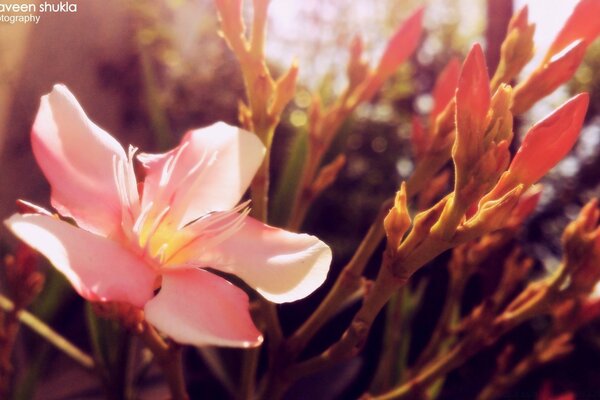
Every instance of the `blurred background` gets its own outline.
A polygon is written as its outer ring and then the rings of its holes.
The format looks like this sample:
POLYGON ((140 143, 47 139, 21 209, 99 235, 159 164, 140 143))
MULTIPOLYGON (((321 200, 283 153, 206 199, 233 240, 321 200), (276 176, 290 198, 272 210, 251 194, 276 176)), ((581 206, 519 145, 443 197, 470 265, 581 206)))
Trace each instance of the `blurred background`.
MULTIPOLYGON (((39 24, 0 24, 0 219, 4 219, 16 211, 15 200, 21 198, 49 208, 49 188, 32 156, 28 135, 41 97, 56 83, 65 83, 77 97, 90 118, 125 145, 130 143, 148 152, 162 151, 176 144, 185 131, 221 120, 236 124, 238 100, 245 95, 237 61, 217 33, 218 23, 212 0, 107 0, 79 2, 77 12, 42 15, 39 24)), ((461 58, 476 40, 487 46, 490 71, 498 62, 498 49, 513 11, 528 3, 531 20, 537 24, 535 41, 541 57, 576 2, 572 0, 377 0, 338 1, 334 0, 273 0, 270 8, 267 56, 274 71, 282 71, 296 58, 300 67, 300 87, 277 132, 272 170, 274 198, 283 184, 281 168, 289 157, 294 136, 305 133, 311 93, 319 93, 326 102, 341 92, 346 82, 344 74, 351 38, 359 33, 364 40, 366 58, 374 64, 394 29, 417 6, 426 5, 425 34, 416 55, 397 72, 372 103, 361 106, 336 139, 331 154, 347 153, 348 162, 335 184, 315 203, 302 230, 318 235, 334 249, 333 276, 347 262, 383 200, 393 194, 401 181, 410 175, 413 166, 410 145, 410 119, 413 114, 426 114, 432 106, 430 92, 436 76, 453 55, 461 58)), ((563 101, 571 93, 588 90, 593 97, 585 128, 576 149, 546 178, 543 199, 519 238, 529 254, 539 260, 537 275, 556 264, 560 256, 560 232, 587 200, 600 195, 600 113, 600 44, 598 40, 590 49, 574 80, 539 104, 517 124, 522 131, 563 101)), ((19 341, 15 364, 19 398, 58 399, 103 398, 96 379, 79 372, 73 364, 27 331, 19 341)), ((580 394, 578 398, 600 398, 600 324, 593 324, 580 332, 572 354, 535 372, 506 398, 534 398, 541 383, 550 379, 557 387, 580 394)), ((301 382, 289 398, 353 398, 365 391, 380 351, 381 331, 376 324, 364 354, 346 365, 310 379, 313 385, 301 382)), ((48 268, 46 288, 32 310, 83 348, 89 347, 84 320, 84 305, 52 270, 48 268)), ((191 351, 186 354, 188 377, 193 398, 228 398, 227 388, 210 364, 208 350, 201 354, 191 351)), ((485 382, 485 360, 476 359, 451 375, 444 388, 446 398, 453 398, 457 387, 473 386, 473 392, 485 382)), ((431 282, 426 303, 412 327, 415 346, 422 346, 431 333, 433 318, 443 300, 431 282)), ((315 308, 333 279, 305 301, 279 307, 285 331, 290 333, 315 308)), ((342 332, 351 313, 340 315, 313 343, 309 353, 322 349, 342 332)), ((140 380, 141 398, 152 398, 162 391, 160 374, 152 370, 140 380)), ((3 255, 15 250, 16 242, 4 227, 0 227, 0 248, 3 255)), ((434 263, 419 274, 442 282, 447 278, 434 263)), ((533 340, 536 330, 544 330, 544 321, 536 321, 521 334, 523 341, 533 340)), ((237 353, 219 349, 219 355, 235 365, 237 353)), ((495 348, 481 356, 493 360, 495 348)))

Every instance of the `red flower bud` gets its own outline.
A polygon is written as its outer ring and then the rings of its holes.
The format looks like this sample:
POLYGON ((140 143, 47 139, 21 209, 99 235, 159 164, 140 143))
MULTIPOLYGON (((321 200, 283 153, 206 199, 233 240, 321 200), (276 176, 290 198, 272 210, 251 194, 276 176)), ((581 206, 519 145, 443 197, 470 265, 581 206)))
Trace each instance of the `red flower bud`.
POLYGON ((597 17, 600 13, 600 0, 581 0, 577 5, 550 47, 544 58, 545 63, 556 54, 560 52, 574 41, 581 39, 588 45, 600 34, 600 21, 597 17))
POLYGON ((561 160, 571 150, 577 139, 582 126, 589 102, 589 94, 582 93, 569 100, 551 114, 533 126, 527 133, 509 168, 509 173, 514 176, 519 183, 530 185, 536 182, 561 160))
POLYGON ((436 81, 433 92, 434 106, 430 116, 430 122, 432 126, 435 122, 435 118, 442 112, 455 95, 460 72, 460 64, 457 58, 452 58, 450 61, 442 71, 436 81))
POLYGON ((415 50, 419 42, 422 32, 422 20, 424 9, 421 7, 416 10, 399 28, 390 39, 377 67, 376 74, 380 77, 382 81, 394 73, 398 66, 408 58, 415 50))

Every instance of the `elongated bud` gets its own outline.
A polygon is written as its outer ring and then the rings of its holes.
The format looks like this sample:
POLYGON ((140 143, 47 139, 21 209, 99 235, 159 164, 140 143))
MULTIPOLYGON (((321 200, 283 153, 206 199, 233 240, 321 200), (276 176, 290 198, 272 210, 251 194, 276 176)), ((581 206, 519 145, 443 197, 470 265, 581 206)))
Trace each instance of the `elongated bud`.
POLYGON ((497 142, 505 140, 509 145, 513 137, 513 118, 511 110, 512 104, 512 88, 505 84, 501 84, 492 98, 491 105, 491 120, 486 133, 485 138, 486 145, 493 141, 497 142))
POLYGON ((360 85, 366 78, 369 73, 369 67, 366 61, 362 59, 363 43, 361 37, 357 35, 353 38, 349 47, 350 58, 347 67, 348 85, 351 91, 352 90, 360 85))
POLYGON ((530 109, 535 102, 549 94, 572 77, 583 60, 587 46, 600 34, 600 19, 589 17, 600 15, 600 0, 581 0, 578 4, 550 47, 539 67, 524 81, 515 88, 513 113, 520 114, 530 109))
POLYGON ((382 81, 394 73, 400 64, 406 60, 414 51, 419 43, 422 32, 422 20, 425 8, 421 7, 416 10, 396 31, 392 37, 391 37, 376 69, 376 73, 382 81))
POLYGON ((533 126, 527 133, 509 168, 509 173, 515 177, 518 182, 528 186, 536 182, 561 160, 571 150, 577 139, 582 126, 589 102, 589 95, 584 92, 570 99, 548 116, 533 126))
POLYGON ((576 219, 567 225, 563 233, 562 239, 563 245, 572 264, 579 264, 583 258, 587 257, 588 248, 592 243, 588 234, 592 233, 596 228, 600 217, 600 212, 597 199, 591 199, 581 210, 576 219))
POLYGON ((401 243, 404 235, 410 227, 411 221, 408 210, 406 190, 405 183, 403 182, 400 189, 397 193, 395 198, 394 205, 390 210, 384 220, 384 227, 386 234, 388 245, 389 248, 393 251, 397 250, 401 243))
POLYGON ((507 36, 503 42, 501 48, 500 62, 492 80, 491 86, 494 91, 501 83, 507 83, 517 76, 522 69, 531 59, 534 53, 534 46, 533 37, 535 30, 535 24, 528 24, 528 9, 526 5, 516 14, 511 19, 509 24, 507 36))
POLYGON ((472 235, 476 231, 478 235, 485 232, 491 232, 504 227, 517 204, 524 189, 524 185, 518 185, 498 199, 484 202, 474 216, 463 225, 472 235))
POLYGON ((326 189, 336 180, 339 173, 346 163, 346 158, 344 154, 340 154, 330 163, 324 166, 320 171, 312 186, 313 193, 314 197, 326 189))
POLYGON ((456 137, 453 149, 453 157, 457 172, 457 187, 461 186, 461 180, 470 174, 470 168, 484 153, 483 142, 484 134, 487 123, 487 116, 490 105, 489 79, 483 51, 479 44, 475 44, 467 56, 462 68, 456 93, 456 137))
POLYGON ((600 278, 600 269, 597 262, 600 252, 600 228, 598 224, 600 217, 600 211, 598 207, 598 201, 594 198, 582 208, 578 217, 568 225, 563 234, 562 240, 564 249, 564 262, 569 270, 571 280, 569 285, 569 289, 587 296, 591 293, 596 283, 600 278))
POLYGON ((428 238, 433 227, 439 219, 449 200, 452 196, 452 193, 441 200, 429 209, 418 213, 414 218, 413 225, 411 231, 399 247, 397 253, 397 257, 402 258, 406 257, 414 250, 425 240, 428 238))
POLYGON ((600 16, 600 0, 581 0, 577 5, 550 47, 544 58, 544 62, 548 61, 557 54, 561 52, 573 42, 580 39, 586 42, 589 46, 600 33, 600 19, 597 17, 600 16))
POLYGON ((501 177, 493 189, 483 197, 482 202, 498 198, 519 184, 523 184, 527 187, 536 182, 561 160, 571 149, 576 141, 583 123, 589 100, 589 95, 584 92, 570 99, 548 116, 530 128, 526 134, 520 147, 507 170, 501 177))
POLYGON ((430 125, 434 126, 436 117, 441 114, 449 103, 454 98, 458 82, 460 71, 460 61, 456 58, 452 58, 439 75, 434 86, 433 93, 434 106, 430 115, 430 125))
POLYGON ((521 226, 525 219, 531 215, 537 206, 541 197, 542 191, 542 184, 536 184, 527 189, 521 196, 518 203, 510 217, 508 224, 512 226, 517 227, 521 226))
POLYGON ((516 13, 512 16, 509 22, 508 29, 509 32, 514 29, 521 30, 525 30, 530 25, 528 22, 528 7, 529 6, 525 5, 516 13))
POLYGON ((291 66, 285 74, 279 78, 275 84, 274 98, 270 108, 269 113, 272 117, 277 118, 281 115, 287 104, 291 101, 295 94, 296 88, 296 84, 298 73, 298 65, 295 59, 291 66))
POLYGON ((413 153, 417 159, 422 158, 426 153, 429 147, 430 140, 420 120, 417 116, 413 116, 412 120, 411 141, 413 153))
POLYGON ((419 8, 401 25, 390 39, 376 68, 363 83, 357 96, 352 102, 354 105, 360 101, 369 101, 379 89, 386 79, 388 79, 406 59, 411 56, 419 43, 422 32, 422 20, 424 8, 419 8))
POLYGON ((532 72, 525 81, 518 84, 515 89, 513 111, 514 115, 523 113, 531 108, 535 102, 551 93, 560 86, 572 78, 584 57, 587 45, 583 40, 577 40, 552 57, 548 62, 532 72))

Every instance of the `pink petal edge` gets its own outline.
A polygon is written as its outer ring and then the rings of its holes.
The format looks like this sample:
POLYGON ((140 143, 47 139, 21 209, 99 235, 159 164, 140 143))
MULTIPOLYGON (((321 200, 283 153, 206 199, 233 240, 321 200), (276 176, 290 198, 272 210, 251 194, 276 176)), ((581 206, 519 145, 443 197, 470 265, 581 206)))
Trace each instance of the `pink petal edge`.
POLYGON ((121 207, 120 198, 113 171, 113 163, 117 160, 126 160, 125 152, 118 142, 109 134, 90 121, 72 93, 64 85, 55 85, 51 93, 43 97, 31 133, 32 148, 37 162, 52 187, 52 205, 64 216, 72 217, 83 228, 92 232, 106 236, 120 228, 121 218, 121 207))
POLYGON ((264 158, 265 148, 256 135, 221 122, 205 128, 190 131, 184 137, 179 146, 169 152, 161 154, 139 154, 138 159, 145 165, 147 172, 144 187, 142 208, 146 207, 149 202, 153 201, 158 209, 171 206, 169 218, 180 227, 210 212, 230 210, 237 204, 246 190, 264 158), (161 183, 161 177, 168 177, 168 181, 161 183))
POLYGON ((192 269, 178 270, 167 271, 164 275, 161 289, 154 299, 150 300, 144 308, 146 320, 167 335, 179 343, 198 346, 213 345, 232 347, 252 347, 260 345, 263 339, 250 317, 248 296, 241 290, 222 278, 207 271, 192 269))
POLYGON ((47 215, 33 214, 15 214, 5 221, 7 228, 23 241, 46 257, 70 282, 76 291, 87 300, 96 301, 126 302, 141 308, 153 295, 153 287, 157 273, 143 261, 117 243, 89 232, 47 215))
MULTIPOLYGON (((323 284, 326 278, 332 258, 331 248, 316 237, 306 234, 299 234, 268 226, 250 217, 246 217, 241 228, 227 239, 210 249, 192 246, 178 254, 178 263, 212 268, 238 276, 268 300, 277 303, 291 302, 306 297, 323 284)), ((187 228, 193 229, 193 224, 187 228)))

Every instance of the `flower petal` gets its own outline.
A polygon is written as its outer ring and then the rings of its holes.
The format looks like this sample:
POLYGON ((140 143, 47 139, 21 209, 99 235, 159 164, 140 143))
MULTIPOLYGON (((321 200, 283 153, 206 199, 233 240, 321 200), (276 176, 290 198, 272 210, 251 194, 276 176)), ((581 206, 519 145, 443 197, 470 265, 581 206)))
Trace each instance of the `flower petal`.
POLYGON ((215 345, 233 347, 249 347, 259 345, 262 341, 262 336, 255 326, 249 314, 249 303, 248 296, 241 290, 222 278, 207 271, 190 269, 168 271, 163 276, 162 287, 156 297, 148 302, 144 308, 146 320, 179 343, 199 346, 206 345, 215 345))
POLYGON ((153 295, 153 287, 156 276, 155 271, 140 259, 117 243, 76 227, 58 219, 46 215, 32 214, 21 215, 16 214, 5 221, 6 226, 23 241, 44 255, 66 277, 81 296, 91 301, 103 301, 126 302, 141 308, 153 295))
POLYGON ((223 123, 217 123, 208 127, 191 131, 187 133, 178 147, 169 152, 158 155, 143 154, 138 156, 147 169, 147 175, 144 182, 143 209, 152 201, 159 211, 170 205, 169 218, 180 227, 209 212, 229 210, 237 204, 249 185, 264 157, 265 149, 261 142, 254 134, 223 123))
MULTIPOLYGON (((184 247, 172 262, 179 265, 186 264, 212 268, 237 275, 267 299, 275 303, 291 302, 308 296, 324 282, 330 266, 332 255, 330 248, 316 237, 305 234, 298 234, 268 226, 250 217, 246 217, 241 226, 235 226, 236 231, 224 240, 209 248, 201 244, 184 247)), ((233 218, 222 223, 232 225, 233 218)), ((185 228, 193 229, 195 224, 185 228)))
POLYGON ((33 151, 37 161, 52 188, 52 204, 62 215, 72 217, 83 228, 92 232, 106 236, 120 227, 121 219, 121 203, 113 171, 113 163, 117 160, 127 160, 124 150, 114 138, 90 121, 72 93, 64 85, 55 85, 51 93, 43 97, 33 126, 31 136, 33 151))

